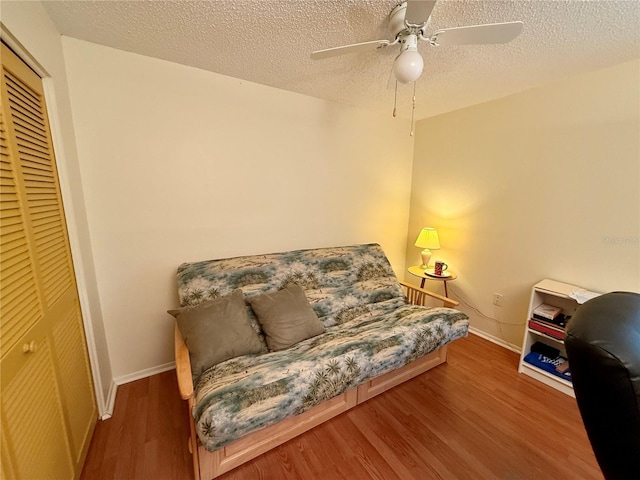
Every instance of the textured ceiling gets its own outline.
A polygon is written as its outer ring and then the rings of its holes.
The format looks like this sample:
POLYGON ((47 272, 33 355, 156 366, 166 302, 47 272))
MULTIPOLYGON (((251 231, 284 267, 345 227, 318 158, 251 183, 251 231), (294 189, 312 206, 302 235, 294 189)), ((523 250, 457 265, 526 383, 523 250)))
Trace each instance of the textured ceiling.
MULTIPOLYGON (((163 59, 286 90, 364 108, 390 115, 393 108, 394 92, 388 85, 393 59, 398 52, 395 48, 314 61, 308 57, 313 50, 378 39, 392 39, 387 30, 388 15, 399 0, 254 0, 156 1, 44 1, 43 5, 62 34, 115 48, 163 59)), ((422 118, 501 97, 546 83, 555 79, 605 67, 640 57, 640 2, 636 0, 548 0, 485 1, 473 0, 439 0, 433 11, 430 32, 440 28, 518 20, 524 21, 523 34, 507 45, 462 46, 433 48, 422 41, 419 47, 425 61, 424 73, 416 85, 416 119, 422 118)), ((413 85, 402 85, 398 91, 398 115, 410 119, 413 85)))

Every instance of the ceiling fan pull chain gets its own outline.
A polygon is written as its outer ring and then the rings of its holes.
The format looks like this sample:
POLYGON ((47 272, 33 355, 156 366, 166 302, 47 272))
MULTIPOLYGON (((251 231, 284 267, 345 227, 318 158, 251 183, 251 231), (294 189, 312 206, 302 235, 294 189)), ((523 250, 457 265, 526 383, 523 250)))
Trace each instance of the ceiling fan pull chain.
POLYGON ((398 82, 396 79, 395 84, 394 97, 394 101, 393 116, 395 119, 397 112, 396 108, 397 104, 397 88, 398 82))
POLYGON ((412 104, 412 110, 411 127, 410 136, 414 136, 414 125, 415 125, 414 121, 416 104, 416 82, 414 81, 413 87, 414 87, 413 91, 412 104))

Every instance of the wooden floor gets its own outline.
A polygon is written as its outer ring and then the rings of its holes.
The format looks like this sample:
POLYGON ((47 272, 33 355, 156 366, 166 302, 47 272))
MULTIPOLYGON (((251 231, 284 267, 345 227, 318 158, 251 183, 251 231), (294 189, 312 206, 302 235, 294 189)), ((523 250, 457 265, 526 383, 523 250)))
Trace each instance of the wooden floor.
MULTIPOLYGON (((475 336, 450 344, 448 362, 353 409, 220 477, 224 480, 285 479, 378 479, 382 480, 471 479, 537 480, 542 479, 603 479, 585 433, 575 400, 517 372, 518 355, 475 336)), ((82 476, 86 480, 115 479, 192 479, 193 475, 187 444, 188 430, 186 405, 178 396, 175 372, 171 371, 119 387, 113 417, 97 425, 82 476)))

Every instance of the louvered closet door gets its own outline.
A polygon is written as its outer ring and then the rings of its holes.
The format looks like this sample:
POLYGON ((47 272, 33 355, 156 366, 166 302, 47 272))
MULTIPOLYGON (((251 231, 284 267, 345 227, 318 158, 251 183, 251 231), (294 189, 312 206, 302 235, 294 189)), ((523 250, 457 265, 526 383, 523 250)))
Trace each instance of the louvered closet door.
POLYGON ((41 79, 2 43, 2 79, 0 113, 0 284, 0 340, 2 448, 2 478, 31 479, 78 479, 97 417, 97 413, 79 304, 43 93, 41 79))

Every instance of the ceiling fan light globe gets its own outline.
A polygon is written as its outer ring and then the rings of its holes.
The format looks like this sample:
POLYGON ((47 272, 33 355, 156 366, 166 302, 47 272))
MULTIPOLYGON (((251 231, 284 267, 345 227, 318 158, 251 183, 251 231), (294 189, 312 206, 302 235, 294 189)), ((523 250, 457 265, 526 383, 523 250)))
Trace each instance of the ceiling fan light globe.
POLYGON ((406 50, 399 55, 395 60, 393 69, 395 78, 402 83, 410 83, 416 81, 422 74, 424 63, 423 59, 419 52, 412 50, 406 50))

